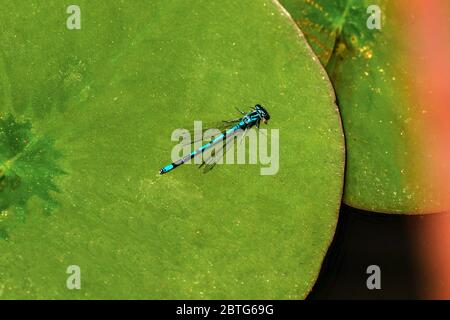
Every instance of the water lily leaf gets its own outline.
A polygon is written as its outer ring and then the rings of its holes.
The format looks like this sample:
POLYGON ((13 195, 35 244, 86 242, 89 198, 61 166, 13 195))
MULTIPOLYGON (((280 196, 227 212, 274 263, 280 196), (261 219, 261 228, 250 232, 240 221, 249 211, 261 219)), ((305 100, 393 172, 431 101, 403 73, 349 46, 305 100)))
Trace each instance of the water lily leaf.
MULTIPOLYGON (((444 196, 448 188, 442 188, 443 183, 448 186, 450 175, 446 165, 448 156, 442 151, 448 149, 448 139, 449 125, 442 125, 440 135, 433 131, 439 121, 433 120, 445 107, 430 96, 428 92, 434 91, 437 97, 445 81, 438 83, 431 77, 427 84, 423 79, 424 73, 419 74, 419 65, 430 65, 437 56, 423 55, 417 48, 424 47, 428 41, 421 41, 414 31, 417 26, 426 22, 420 14, 414 19, 409 3, 394 1, 364 1, 342 0, 336 1, 314 0, 281 0, 282 3, 295 19, 328 72, 334 86, 343 120, 347 146, 347 167, 344 200, 349 205, 371 211, 394 213, 423 213, 441 211, 448 207, 448 196, 444 196), (380 16, 380 29, 367 27, 374 21, 374 12, 380 16), (430 141, 439 141, 439 145, 430 141)), ((428 37, 436 37, 431 31, 428 37)))
MULTIPOLYGON (((52 148, 62 155, 56 162, 65 173, 51 179, 60 192, 52 194, 59 207, 51 216, 41 214, 42 201, 37 197, 26 200, 26 221, 16 226, 6 241, 0 241, 0 297, 5 298, 115 298, 176 299, 303 298, 311 289, 335 230, 343 183, 344 153, 343 135, 331 85, 324 70, 294 23, 276 2, 264 0, 240 1, 135 1, 131 4, 107 1, 77 1, 81 11, 81 30, 66 30, 66 1, 27 1, 2 2, 1 29, 0 111, 32 126, 33 134, 53 140, 52 148), (257 103, 263 104, 271 114, 266 138, 270 141, 279 133, 279 141, 270 142, 269 155, 279 149, 279 166, 273 157, 273 175, 261 175, 261 168, 269 168, 268 164, 219 165, 206 175, 193 164, 187 164, 166 175, 159 175, 159 169, 171 161, 172 133, 176 128, 192 126, 195 119, 210 122, 236 117, 235 107, 248 110, 257 103), (75 264, 81 269, 81 290, 68 290, 66 269, 75 264)), ((31 175, 48 169, 50 163, 30 162, 31 175)), ((48 183, 40 187, 50 190, 54 186, 48 183)))

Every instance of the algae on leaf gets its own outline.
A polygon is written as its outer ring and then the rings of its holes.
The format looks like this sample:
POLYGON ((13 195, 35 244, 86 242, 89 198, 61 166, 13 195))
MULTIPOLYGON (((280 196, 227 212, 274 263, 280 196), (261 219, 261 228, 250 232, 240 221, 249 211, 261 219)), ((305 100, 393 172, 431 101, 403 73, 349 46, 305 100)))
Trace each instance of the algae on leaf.
POLYGON ((23 219, 25 214, 27 202, 33 197, 37 197, 43 201, 44 211, 49 213, 57 207, 57 203, 50 193, 59 191, 54 182, 56 176, 63 174, 63 172, 58 166, 57 161, 61 156, 59 152, 55 149, 52 141, 44 137, 35 136, 32 131, 30 122, 17 122, 12 115, 4 116, 0 116, 0 205, 2 229, 2 235, 7 236, 6 226, 8 223, 9 217, 23 219))

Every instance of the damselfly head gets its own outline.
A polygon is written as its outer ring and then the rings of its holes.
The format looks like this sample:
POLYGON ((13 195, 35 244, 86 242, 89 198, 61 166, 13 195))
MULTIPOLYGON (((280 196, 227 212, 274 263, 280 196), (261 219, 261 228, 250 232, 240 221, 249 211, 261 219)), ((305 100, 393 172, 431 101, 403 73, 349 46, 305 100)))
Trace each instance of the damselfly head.
POLYGON ((270 116, 266 109, 262 106, 258 104, 256 105, 255 106, 255 111, 257 111, 262 121, 266 124, 267 124, 267 122, 270 118, 270 116))

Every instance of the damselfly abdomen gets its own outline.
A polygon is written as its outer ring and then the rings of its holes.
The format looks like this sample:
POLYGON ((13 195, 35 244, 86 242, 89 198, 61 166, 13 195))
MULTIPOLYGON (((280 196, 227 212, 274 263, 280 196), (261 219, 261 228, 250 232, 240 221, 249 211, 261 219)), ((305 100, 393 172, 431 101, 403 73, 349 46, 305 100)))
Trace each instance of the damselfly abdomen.
MULTIPOLYGON (((218 144, 226 142, 233 138, 239 133, 243 134, 242 138, 248 131, 250 129, 255 126, 259 128, 261 121, 265 123, 270 119, 270 115, 264 107, 258 104, 247 113, 244 112, 238 109, 242 116, 242 117, 222 122, 228 124, 228 128, 226 128, 209 142, 178 160, 166 166, 160 170, 160 174, 164 174, 171 171, 197 156, 201 155, 206 151, 218 144)), ((201 166, 212 168, 223 155, 225 150, 222 149, 220 153, 203 160, 201 166)))

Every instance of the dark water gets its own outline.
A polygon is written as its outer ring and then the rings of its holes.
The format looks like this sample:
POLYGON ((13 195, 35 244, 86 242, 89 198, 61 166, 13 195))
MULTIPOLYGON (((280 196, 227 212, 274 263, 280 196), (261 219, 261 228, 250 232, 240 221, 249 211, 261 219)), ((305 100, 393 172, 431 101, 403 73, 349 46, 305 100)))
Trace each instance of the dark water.
POLYGON ((417 262, 417 254, 414 249, 414 242, 412 238, 415 232, 421 225, 425 216, 413 216, 378 214, 355 209, 347 206, 343 206, 340 213, 339 221, 335 237, 324 262, 318 280, 308 298, 314 299, 421 299, 420 280, 423 276, 417 262), (366 283, 367 279, 370 275, 365 272, 369 265, 379 265, 381 272, 381 290, 368 290, 366 283))

